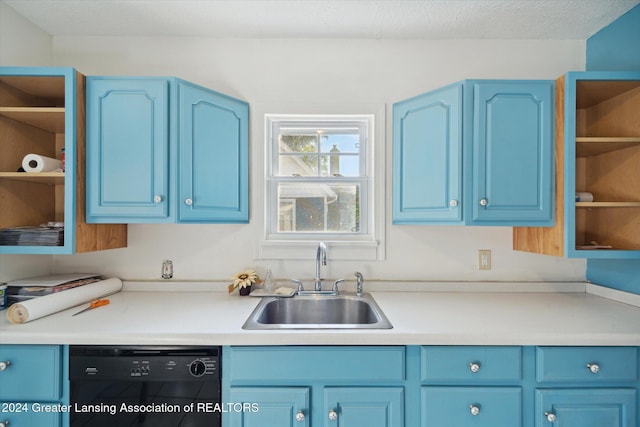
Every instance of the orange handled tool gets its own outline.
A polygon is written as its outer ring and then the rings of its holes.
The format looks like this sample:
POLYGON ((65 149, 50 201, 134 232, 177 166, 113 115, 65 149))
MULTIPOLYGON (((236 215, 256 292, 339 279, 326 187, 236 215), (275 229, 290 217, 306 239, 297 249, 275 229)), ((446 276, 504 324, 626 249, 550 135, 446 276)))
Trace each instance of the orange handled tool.
POLYGON ((110 301, 109 299, 100 299, 90 303, 89 307, 86 308, 72 315, 74 316, 95 308, 101 307, 102 306, 107 305, 111 302, 110 301))

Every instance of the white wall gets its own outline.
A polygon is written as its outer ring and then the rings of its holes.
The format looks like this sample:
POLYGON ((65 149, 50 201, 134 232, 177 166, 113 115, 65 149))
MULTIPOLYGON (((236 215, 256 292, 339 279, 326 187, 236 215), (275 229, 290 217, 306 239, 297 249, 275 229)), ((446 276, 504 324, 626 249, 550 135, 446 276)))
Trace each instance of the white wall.
MULTIPOLYGON (((31 23, 13 9, 0 0, 0 66, 51 66, 53 62, 52 43, 52 37, 31 23)), ((0 255, 0 282, 11 280, 24 277, 49 273, 52 269, 53 261, 52 256, 34 256, 0 255)), ((0 205, 0 209, 5 207, 0 205)))
POLYGON ((5 66, 51 66, 53 61, 52 44, 52 37, 19 14, 13 9, 0 0, 0 65, 5 66))
MULTIPOLYGON (((53 45, 55 65, 73 66, 87 75, 174 75, 248 101, 254 111, 268 111, 271 105, 279 105, 291 111, 270 111, 274 113, 296 113, 294 106, 316 104, 330 107, 364 103, 386 106, 387 155, 391 144, 390 106, 394 102, 464 78, 492 78, 553 79, 569 70, 581 70, 584 66, 584 41, 506 41, 472 40, 449 41, 387 40, 305 40, 95 37, 55 37, 53 45)), ((313 277, 315 250, 309 252, 308 261, 261 261, 253 259, 260 218, 257 194, 262 188, 260 177, 255 172, 262 160, 254 154, 260 151, 262 118, 252 115, 251 224, 245 225, 129 225, 129 248, 88 254, 55 257, 55 270, 61 272, 82 270, 113 274, 126 279, 158 279, 162 259, 173 259, 176 280, 224 280, 244 267, 256 267, 260 272, 270 264, 276 277, 313 277)), ((349 277, 357 268, 369 278, 389 279, 460 280, 584 280, 585 261, 561 259, 512 251, 510 227, 391 226, 390 161, 387 157, 387 191, 380 193, 387 205, 386 260, 366 262, 330 261, 325 277, 349 277), (493 270, 477 271, 477 251, 480 247, 493 250, 493 270)))

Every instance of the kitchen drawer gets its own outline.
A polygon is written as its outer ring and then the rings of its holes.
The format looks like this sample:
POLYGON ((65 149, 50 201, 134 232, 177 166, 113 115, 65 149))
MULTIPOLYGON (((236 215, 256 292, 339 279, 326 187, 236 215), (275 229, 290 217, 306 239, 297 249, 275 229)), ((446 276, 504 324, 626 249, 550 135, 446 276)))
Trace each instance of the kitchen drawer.
POLYGON ((0 345, 0 361, 9 363, 4 370, 0 371, 0 400, 21 401, 45 401, 58 400, 61 395, 62 347, 45 345, 0 345))
POLYGON ((421 394, 421 404, 422 418, 421 427, 468 427, 517 427, 522 425, 522 390, 517 387, 423 387, 421 394))
POLYGON ((376 384, 401 381, 405 379, 405 347, 401 346, 290 346, 262 347, 230 347, 222 367, 234 385, 256 385, 263 381, 272 384, 321 381, 326 384, 332 382, 340 383, 345 381, 354 382, 370 382, 375 380, 376 384))
POLYGON ((62 424, 61 404, 43 403, 27 403, 5 402, 0 402, 0 423, 9 427, 60 427, 62 424), (57 412, 47 412, 50 411, 55 411, 57 408, 57 412))
POLYGON ((442 382, 475 383, 505 381, 518 381, 521 377, 521 347, 483 346, 427 346, 421 348, 421 381, 426 382, 442 382))
POLYGON ((536 347, 536 378, 538 382, 577 382, 586 383, 635 381, 638 377, 638 357, 637 348, 633 347, 536 347))

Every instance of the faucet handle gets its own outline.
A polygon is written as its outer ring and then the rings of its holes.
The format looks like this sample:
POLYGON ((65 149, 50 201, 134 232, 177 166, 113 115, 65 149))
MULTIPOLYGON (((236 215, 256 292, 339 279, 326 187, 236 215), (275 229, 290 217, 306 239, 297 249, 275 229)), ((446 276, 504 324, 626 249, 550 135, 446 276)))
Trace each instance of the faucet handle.
POLYGON ((304 290, 302 281, 295 279, 290 279, 290 282, 297 285, 298 287, 298 292, 302 291, 304 290))
POLYGON ((337 293, 338 291, 339 293, 338 285, 346 280, 344 279, 339 279, 335 281, 332 288, 332 291, 337 293))
POLYGON ((357 280, 356 283, 356 295, 358 296, 362 296, 363 290, 363 285, 364 279, 363 275, 359 272, 355 272, 354 275, 355 275, 357 280))

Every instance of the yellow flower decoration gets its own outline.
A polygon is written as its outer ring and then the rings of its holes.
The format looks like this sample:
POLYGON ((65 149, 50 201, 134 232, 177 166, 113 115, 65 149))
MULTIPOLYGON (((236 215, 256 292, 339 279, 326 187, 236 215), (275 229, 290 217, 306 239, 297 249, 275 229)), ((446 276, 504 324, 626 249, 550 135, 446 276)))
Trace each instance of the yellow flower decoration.
POLYGON ((228 286, 228 291, 229 293, 233 292, 236 288, 245 288, 259 282, 259 277, 254 270, 246 270, 236 274, 232 278, 233 282, 228 286))

